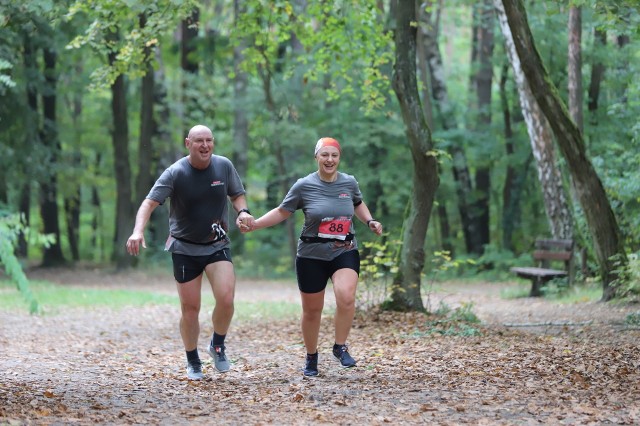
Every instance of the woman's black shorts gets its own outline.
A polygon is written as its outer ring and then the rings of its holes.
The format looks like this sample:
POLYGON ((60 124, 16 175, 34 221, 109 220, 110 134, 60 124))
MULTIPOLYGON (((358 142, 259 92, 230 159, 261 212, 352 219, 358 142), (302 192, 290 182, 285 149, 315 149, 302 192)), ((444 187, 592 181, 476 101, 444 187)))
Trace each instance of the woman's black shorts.
POLYGON ((202 256, 194 256, 172 253, 174 277, 178 283, 185 283, 190 281, 202 274, 207 265, 220 261, 227 261, 232 262, 231 253, 229 248, 225 248, 210 255, 202 256))
POLYGON ((326 287, 328 281, 335 272, 340 269, 346 268, 354 270, 359 276, 360 266, 360 259, 358 249, 348 251, 329 261, 296 257, 296 274, 300 291, 304 293, 317 293, 323 291, 326 287))

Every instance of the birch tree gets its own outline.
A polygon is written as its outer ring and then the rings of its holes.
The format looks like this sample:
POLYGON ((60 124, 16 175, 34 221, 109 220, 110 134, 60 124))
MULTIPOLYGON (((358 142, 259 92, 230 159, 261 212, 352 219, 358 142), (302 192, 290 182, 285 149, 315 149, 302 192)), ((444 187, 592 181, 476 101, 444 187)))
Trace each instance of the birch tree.
POLYGON ((532 93, 530 86, 523 72, 511 31, 508 24, 502 0, 494 0, 509 59, 511 63, 522 109, 534 156, 543 197, 546 215, 548 219, 551 234, 554 238, 567 239, 573 238, 573 224, 571 212, 563 186, 561 172, 557 164, 555 149, 553 142, 553 135, 549 124, 532 93))
POLYGON ((584 141, 581 132, 571 118, 563 101, 558 94, 557 88, 553 85, 536 48, 522 0, 503 0, 504 9, 524 75, 539 106, 546 117, 558 141, 559 146, 566 161, 573 181, 577 196, 584 211, 586 219, 593 241, 603 286, 603 300, 611 300, 616 294, 616 288, 619 283, 620 273, 627 265, 627 258, 619 226, 603 185, 586 152, 584 141))

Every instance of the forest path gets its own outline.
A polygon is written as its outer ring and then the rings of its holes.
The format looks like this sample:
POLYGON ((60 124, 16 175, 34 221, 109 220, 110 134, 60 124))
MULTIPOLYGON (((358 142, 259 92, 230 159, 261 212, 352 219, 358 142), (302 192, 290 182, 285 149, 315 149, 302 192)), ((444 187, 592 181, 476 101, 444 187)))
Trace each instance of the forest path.
MULTIPOLYGON (((212 299, 203 298, 201 356, 205 362, 205 380, 193 383, 185 379, 183 354, 177 326, 179 306, 151 305, 145 307, 72 309, 40 316, 0 311, 0 424, 384 424, 640 424, 640 331, 623 329, 624 316, 639 309, 635 306, 615 306, 589 302, 561 305, 541 299, 503 300, 499 294, 505 283, 456 284, 446 282, 433 290, 427 301, 434 309, 442 301, 452 308, 468 302, 482 321, 482 336, 442 336, 427 324, 428 318, 417 314, 386 314, 357 316, 349 342, 359 367, 344 370, 331 356, 332 316, 324 315, 320 339, 320 377, 304 378, 300 371, 304 353, 297 318, 268 321, 258 317, 234 322, 226 344, 234 367, 223 375, 214 370, 204 349, 212 328, 208 319, 212 299)), ((174 295, 174 285, 166 274, 133 273, 115 274, 97 270, 32 270, 30 279, 44 278, 70 286, 142 289, 174 295)), ((237 301, 272 300, 300 304, 296 284, 291 282, 238 280, 237 301)), ((333 304, 328 291, 327 306, 333 304)))

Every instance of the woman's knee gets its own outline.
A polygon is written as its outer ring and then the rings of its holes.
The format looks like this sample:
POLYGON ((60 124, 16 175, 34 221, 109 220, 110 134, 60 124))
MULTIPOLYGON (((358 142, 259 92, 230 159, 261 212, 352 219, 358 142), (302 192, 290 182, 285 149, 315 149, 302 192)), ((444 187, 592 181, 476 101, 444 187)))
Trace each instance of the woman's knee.
POLYGON ((338 309, 345 309, 349 310, 354 308, 355 306, 355 301, 356 299, 354 294, 346 294, 348 295, 343 295, 340 297, 336 298, 336 304, 338 309))

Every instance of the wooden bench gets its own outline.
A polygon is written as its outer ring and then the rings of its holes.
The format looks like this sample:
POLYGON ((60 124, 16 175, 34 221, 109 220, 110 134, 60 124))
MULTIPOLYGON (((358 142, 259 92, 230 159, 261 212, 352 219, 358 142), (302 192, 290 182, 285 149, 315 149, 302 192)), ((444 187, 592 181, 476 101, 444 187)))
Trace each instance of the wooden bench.
POLYGON ((538 239, 535 243, 535 250, 532 256, 537 265, 534 267, 515 267, 511 268, 511 272, 522 278, 529 279, 532 281, 532 286, 530 296, 535 297, 542 295, 541 288, 549 281, 555 278, 562 277, 568 277, 571 284, 572 278, 572 270, 573 248, 574 244, 572 240, 546 239, 538 239), (564 264, 564 269, 551 269, 552 262, 564 264))

